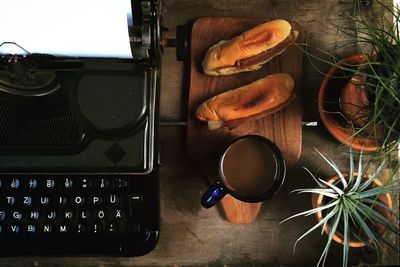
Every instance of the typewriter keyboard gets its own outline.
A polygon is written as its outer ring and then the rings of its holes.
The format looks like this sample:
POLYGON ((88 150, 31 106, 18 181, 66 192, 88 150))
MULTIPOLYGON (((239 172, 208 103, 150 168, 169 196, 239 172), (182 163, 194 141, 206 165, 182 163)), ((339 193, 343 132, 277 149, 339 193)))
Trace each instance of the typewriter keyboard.
POLYGON ((17 237, 54 236, 61 236, 65 235, 72 236, 114 236, 139 233, 142 231, 143 221, 142 215, 144 211, 143 203, 145 199, 141 186, 137 186, 137 180, 133 186, 133 180, 126 177, 53 177, 49 176, 43 177, 19 177, 0 177, 0 240, 17 237))

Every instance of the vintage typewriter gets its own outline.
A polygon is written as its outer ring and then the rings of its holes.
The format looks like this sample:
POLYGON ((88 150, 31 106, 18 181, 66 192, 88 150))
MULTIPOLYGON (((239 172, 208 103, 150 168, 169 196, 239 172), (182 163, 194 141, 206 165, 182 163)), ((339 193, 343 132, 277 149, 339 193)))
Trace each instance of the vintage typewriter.
POLYGON ((20 43, 0 38, 0 244, 0 254, 6 255, 47 254, 111 254, 132 256, 145 254, 153 249, 158 240, 159 226, 158 142, 157 138, 160 61, 161 2, 154 0, 127 1, 131 10, 127 16, 128 39, 133 58, 85 56, 64 56, 33 52, 20 43), (16 54, 3 52, 5 46, 12 46, 25 52, 16 54))

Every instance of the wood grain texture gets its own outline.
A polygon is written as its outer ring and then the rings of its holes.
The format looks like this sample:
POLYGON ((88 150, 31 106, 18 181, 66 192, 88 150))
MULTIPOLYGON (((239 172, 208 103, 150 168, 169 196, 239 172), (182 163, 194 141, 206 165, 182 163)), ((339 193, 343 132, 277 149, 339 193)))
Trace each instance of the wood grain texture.
MULTIPOLYGON (((229 76, 208 76, 203 74, 201 68, 201 62, 208 48, 219 41, 229 39, 262 22, 262 20, 229 18, 206 17, 198 20, 193 24, 191 39, 190 64, 191 68, 188 108, 187 149, 189 155, 199 166, 208 180, 214 181, 216 174, 219 150, 230 140, 235 137, 250 134, 262 135, 273 141, 281 150, 289 168, 293 166, 300 156, 301 148, 301 95, 302 53, 296 46, 292 45, 282 54, 266 64, 260 70, 253 72, 247 72, 229 76), (278 71, 290 74, 295 81, 296 99, 289 105, 280 111, 256 120, 249 121, 232 130, 224 129, 209 131, 206 124, 200 122, 194 118, 194 112, 199 105, 210 97, 231 89, 239 87, 278 71)), ((261 206, 261 202, 252 204, 241 202, 228 195, 220 201, 227 220, 232 223, 239 223, 243 224, 253 222, 256 217, 261 206)))
MULTIPOLYGON (((339 1, 329 0, 325 1, 305 0, 245 0, 166 0, 165 3, 168 11, 163 22, 171 29, 167 34, 169 38, 175 38, 174 26, 193 22, 194 18, 207 16, 232 17, 273 18, 277 17, 295 21, 302 25, 305 32, 304 37, 304 42, 308 44, 309 51, 325 59, 330 59, 318 50, 329 51, 340 59, 353 53, 346 44, 349 38, 336 29, 334 25, 341 25, 352 28, 354 24, 349 17, 354 11, 355 0, 343 0, 339 1), (173 16, 170 12, 174 12, 173 16)), ((319 116, 317 111, 317 98, 319 85, 324 73, 331 67, 315 60, 304 59, 304 63, 303 74, 305 75, 303 96, 307 104, 303 106, 303 121, 310 121, 318 120, 319 116)), ((367 7, 363 8, 362 13, 372 18, 373 8, 376 6, 372 4, 367 7)), ((390 0, 384 0, 384 2, 390 2, 390 0)))
MULTIPOLYGON (((199 199, 205 186, 198 171, 185 154, 185 130, 178 127, 161 127, 160 132, 160 141, 163 145, 163 166, 160 171, 161 229, 160 241, 154 251, 143 257, 88 256, 84 257, 25 256, 5 257, 0 258, 0 267, 72 267, 195 266, 315 266, 324 247, 325 239, 316 232, 298 245, 294 255, 293 246, 296 239, 315 224, 315 220, 311 216, 299 218, 280 225, 278 223, 287 217, 311 207, 308 195, 288 194, 292 190, 315 185, 299 167, 291 170, 281 191, 270 201, 264 203, 255 222, 247 225, 228 224, 219 214, 217 209, 204 209, 200 207, 199 199)), ((164 15, 163 24, 171 30, 165 34, 170 38, 175 38, 175 25, 190 23, 196 18, 204 16, 215 16, 271 18, 276 16, 298 22, 307 33, 305 39, 311 47, 321 49, 335 53, 343 42, 343 37, 331 24, 353 25, 348 16, 353 10, 354 0, 295 0, 164 0, 167 11, 164 15)), ((171 121, 186 119, 187 87, 183 87, 183 64, 175 60, 175 49, 169 48, 164 51, 163 60, 161 90, 161 119, 171 121)), ((313 148, 316 148, 324 154, 330 153, 337 148, 337 142, 325 131, 319 127, 304 127, 302 155, 297 166, 306 166, 313 171, 322 170, 322 174, 330 175, 328 166, 322 166, 320 157, 313 148)), ((307 117, 318 117, 316 97, 322 76, 314 69, 305 57, 303 70, 304 88, 303 115, 307 117)), ((380 260, 376 264, 387 266, 399 266, 399 254, 389 249, 385 249, 379 253, 380 260)), ((327 262, 328 266, 341 266, 342 246, 332 246, 327 262)), ((367 250, 362 257, 359 251, 353 249, 349 265, 371 264, 375 266, 376 262, 366 259, 365 254, 374 254, 367 250)), ((333 152, 332 156, 336 162, 347 155, 348 151, 333 152)), ((345 49, 341 49, 340 59, 351 53, 345 49)), ((369 13, 371 9, 365 8, 363 13, 369 13)), ((392 244, 399 244, 397 236, 392 244)), ((329 65, 318 69, 326 71, 329 65)))

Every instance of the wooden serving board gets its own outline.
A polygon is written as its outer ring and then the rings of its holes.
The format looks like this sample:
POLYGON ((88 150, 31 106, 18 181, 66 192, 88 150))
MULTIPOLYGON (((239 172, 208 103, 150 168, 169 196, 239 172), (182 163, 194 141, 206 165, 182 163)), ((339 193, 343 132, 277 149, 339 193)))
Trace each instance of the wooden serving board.
MULTIPOLYGON (((187 139, 187 151, 190 157, 200 168, 205 177, 211 182, 215 180, 217 172, 218 156, 220 149, 230 140, 235 137, 248 134, 255 134, 265 136, 276 144, 283 152, 288 168, 292 167, 299 158, 301 151, 301 115, 302 53, 294 44, 282 54, 266 64, 259 71, 242 73, 229 76, 220 76, 216 77, 203 74, 201 67, 201 62, 208 48, 221 40, 227 40, 264 21, 263 20, 230 18, 206 17, 196 20, 192 27, 190 51, 190 68, 187 139), (197 107, 210 97, 231 89, 250 83, 267 75, 282 72, 290 74, 295 81, 296 99, 284 109, 273 114, 253 121, 249 121, 232 130, 226 129, 220 129, 212 131, 208 130, 207 125, 197 120, 194 115, 197 107)), ((228 221, 232 223, 244 224, 254 222, 262 203, 245 203, 237 200, 227 194, 221 201, 222 208, 228 221)))

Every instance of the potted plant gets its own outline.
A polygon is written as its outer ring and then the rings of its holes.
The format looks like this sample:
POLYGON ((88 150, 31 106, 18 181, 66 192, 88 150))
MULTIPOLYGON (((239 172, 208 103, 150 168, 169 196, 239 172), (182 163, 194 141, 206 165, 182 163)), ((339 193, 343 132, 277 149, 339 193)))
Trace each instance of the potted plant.
POLYGON ((321 119, 326 128, 337 140, 346 145, 358 150, 369 151, 376 151, 378 148, 378 142, 371 129, 371 121, 369 121, 370 113, 370 102, 366 94, 365 85, 365 76, 359 75, 352 73, 360 64, 364 64, 367 60, 366 56, 362 54, 358 54, 348 57, 340 61, 329 69, 320 86, 318 97, 318 108, 321 119), (345 72, 344 69, 351 69, 352 71, 345 72))
POLYGON ((347 145, 351 145, 358 150, 373 151, 377 150, 386 154, 398 149, 400 141, 400 31, 397 25, 400 24, 400 15, 397 7, 387 6, 379 1, 374 1, 375 6, 379 10, 374 21, 358 16, 352 17, 357 30, 341 27, 337 29, 352 37, 357 54, 340 61, 327 61, 332 67, 321 84, 318 99, 319 113, 324 124, 330 133, 341 142, 347 145))
POLYGON ((317 219, 317 223, 296 240, 294 248, 300 240, 315 230, 321 227, 328 237, 325 247, 319 260, 316 266, 324 266, 332 241, 335 241, 343 245, 343 266, 347 266, 349 249, 351 247, 371 246, 377 249, 384 241, 381 237, 385 229, 399 235, 399 229, 391 220, 394 211, 392 209, 392 200, 388 192, 394 191, 396 187, 392 181, 384 183, 378 180, 387 164, 386 160, 382 161, 374 173, 368 174, 365 169, 362 162, 362 150, 360 154, 357 170, 355 170, 351 147, 350 149, 349 165, 351 169, 347 172, 341 172, 338 167, 334 162, 318 152, 321 156, 332 168, 336 174, 326 180, 318 178, 306 169, 316 183, 317 188, 308 188, 295 190, 298 194, 307 193, 312 193, 312 209, 298 213, 284 220, 281 223, 299 216, 307 216, 315 214, 317 219))

